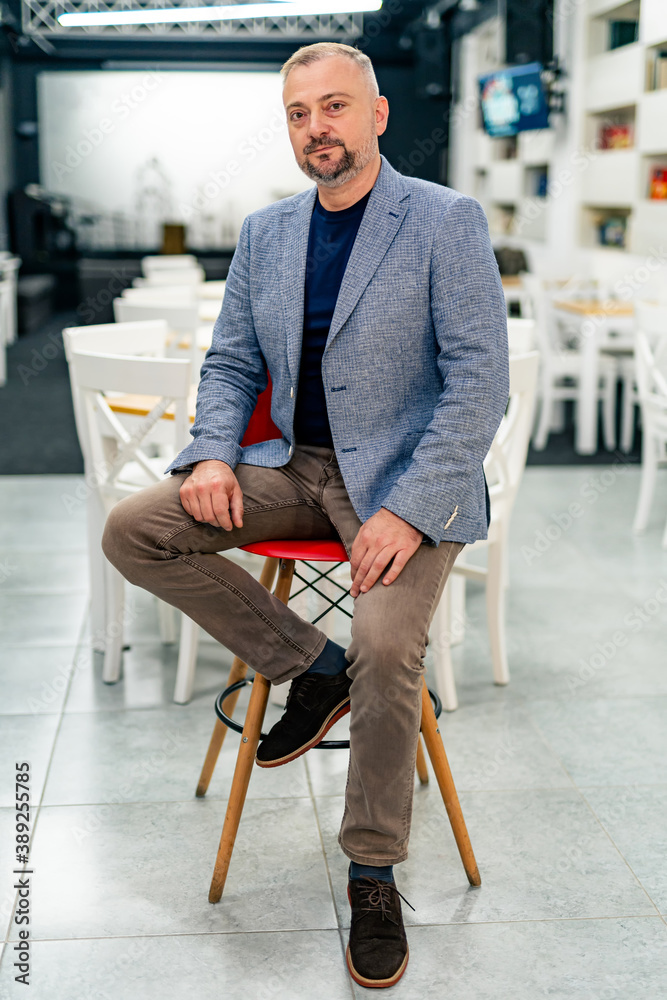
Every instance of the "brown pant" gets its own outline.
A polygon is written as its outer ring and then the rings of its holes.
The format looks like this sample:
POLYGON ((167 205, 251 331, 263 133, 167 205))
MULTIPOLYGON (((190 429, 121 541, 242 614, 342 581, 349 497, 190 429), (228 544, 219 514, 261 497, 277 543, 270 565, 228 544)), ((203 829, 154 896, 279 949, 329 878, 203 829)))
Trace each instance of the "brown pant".
MULTIPOLYGON (((248 572, 218 553, 255 541, 277 539, 341 539, 349 555, 361 523, 350 502, 333 449, 298 445, 289 463, 277 469, 240 464, 234 470, 244 495, 243 527, 228 531, 195 521, 182 507, 178 493, 186 474, 178 474, 119 502, 108 518, 103 540, 104 554, 128 580, 184 612, 233 653, 276 684, 304 672, 324 647, 326 635, 267 592, 248 572)), ((443 541, 438 547, 422 544, 393 583, 386 587, 381 581, 355 599, 351 643, 346 653, 351 677, 350 762, 339 844, 353 861, 375 865, 398 863, 406 859, 411 817, 417 744, 420 721, 423 662, 431 619, 452 566, 463 544, 443 541)))

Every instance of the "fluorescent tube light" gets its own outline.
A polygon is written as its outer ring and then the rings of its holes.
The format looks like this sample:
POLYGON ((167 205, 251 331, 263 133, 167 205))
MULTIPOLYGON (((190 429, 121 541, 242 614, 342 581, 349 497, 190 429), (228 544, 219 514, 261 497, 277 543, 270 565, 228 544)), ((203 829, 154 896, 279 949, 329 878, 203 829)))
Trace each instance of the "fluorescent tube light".
POLYGON ((379 10, 383 0, 274 0, 270 2, 193 7, 183 7, 166 9, 150 8, 120 11, 65 13, 58 16, 57 20, 63 27, 81 27, 164 23, 183 23, 201 21, 238 20, 306 15, 312 16, 345 13, 369 12, 379 10))

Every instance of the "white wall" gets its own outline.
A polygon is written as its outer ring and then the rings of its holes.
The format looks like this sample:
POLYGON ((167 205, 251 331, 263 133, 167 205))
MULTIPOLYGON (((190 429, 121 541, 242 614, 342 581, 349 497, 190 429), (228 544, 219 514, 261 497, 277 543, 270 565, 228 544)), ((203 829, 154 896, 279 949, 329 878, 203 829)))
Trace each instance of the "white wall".
POLYGON ((110 211, 125 213, 135 220, 137 245, 157 244, 161 221, 186 222, 189 244, 200 248, 234 243, 245 215, 279 198, 312 186, 296 165, 288 139, 278 72, 73 71, 43 73, 38 80, 41 184, 51 192, 81 198, 110 211))

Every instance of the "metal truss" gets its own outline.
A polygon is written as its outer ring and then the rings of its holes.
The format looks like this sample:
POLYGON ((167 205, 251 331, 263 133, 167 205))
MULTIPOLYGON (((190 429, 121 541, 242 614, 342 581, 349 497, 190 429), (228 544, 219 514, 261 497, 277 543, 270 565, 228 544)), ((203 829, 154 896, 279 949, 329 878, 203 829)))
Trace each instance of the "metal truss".
POLYGON ((291 38, 320 40, 327 39, 353 39, 363 34, 363 14, 344 13, 309 16, 250 18, 245 20, 139 25, 118 25, 83 28, 62 27, 57 20, 60 14, 71 12, 107 12, 159 8, 177 9, 203 5, 206 0, 194 0, 190 3, 180 3, 174 0, 84 0, 21 0, 23 30, 25 34, 50 38, 59 37, 93 38, 114 36, 121 37, 166 39, 213 39, 217 37, 278 39, 291 38))

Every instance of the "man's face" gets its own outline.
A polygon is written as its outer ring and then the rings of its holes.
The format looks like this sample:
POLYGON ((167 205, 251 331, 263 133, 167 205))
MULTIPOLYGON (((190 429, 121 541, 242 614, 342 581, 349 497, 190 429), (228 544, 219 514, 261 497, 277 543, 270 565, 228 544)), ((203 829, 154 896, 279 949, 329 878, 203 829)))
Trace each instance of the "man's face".
POLYGON ((290 138, 298 165, 305 173, 319 184, 328 187, 338 187, 359 174, 378 153, 377 138, 386 129, 387 103, 383 97, 375 98, 361 69, 349 57, 336 55, 326 57, 308 66, 296 66, 288 75, 283 92, 290 138))

